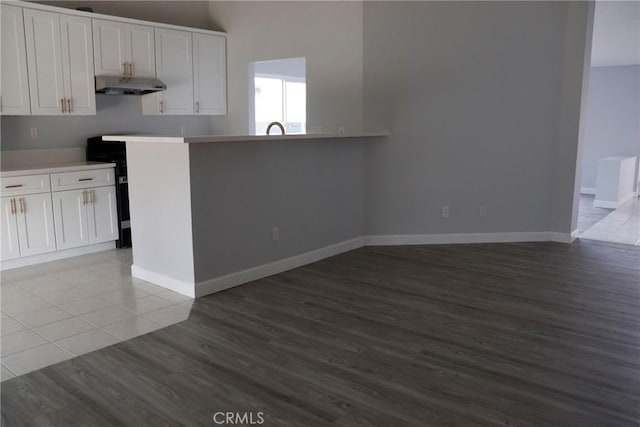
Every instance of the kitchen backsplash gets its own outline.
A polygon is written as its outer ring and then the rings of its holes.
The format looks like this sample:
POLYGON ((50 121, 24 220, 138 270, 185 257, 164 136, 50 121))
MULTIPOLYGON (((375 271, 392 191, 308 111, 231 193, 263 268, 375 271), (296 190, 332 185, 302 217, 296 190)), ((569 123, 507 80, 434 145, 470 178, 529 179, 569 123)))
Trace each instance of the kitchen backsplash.
POLYGON ((141 98, 137 96, 120 96, 96 95, 97 116, 54 117, 48 116, 5 116, 1 118, 1 151, 12 150, 64 148, 73 147, 85 147, 87 137, 108 134, 131 133, 166 135, 180 135, 183 126, 187 135, 208 135, 213 133, 211 116, 143 116, 141 112, 141 98), (32 128, 37 129, 37 138, 32 137, 32 128))

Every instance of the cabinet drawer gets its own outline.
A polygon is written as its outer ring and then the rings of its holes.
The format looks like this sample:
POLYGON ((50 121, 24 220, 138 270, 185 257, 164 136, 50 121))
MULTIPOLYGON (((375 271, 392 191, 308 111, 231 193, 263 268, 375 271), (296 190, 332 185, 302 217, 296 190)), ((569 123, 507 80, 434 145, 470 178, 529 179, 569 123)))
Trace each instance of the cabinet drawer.
POLYGON ((41 175, 33 175, 10 177, 5 177, 1 179, 1 196, 23 195, 50 192, 50 182, 48 174, 43 174, 41 175))
POLYGON ((109 168, 107 169, 102 169, 81 171, 51 174, 51 187, 52 191, 56 191, 77 189, 95 187, 110 185, 114 185, 114 168, 109 168))

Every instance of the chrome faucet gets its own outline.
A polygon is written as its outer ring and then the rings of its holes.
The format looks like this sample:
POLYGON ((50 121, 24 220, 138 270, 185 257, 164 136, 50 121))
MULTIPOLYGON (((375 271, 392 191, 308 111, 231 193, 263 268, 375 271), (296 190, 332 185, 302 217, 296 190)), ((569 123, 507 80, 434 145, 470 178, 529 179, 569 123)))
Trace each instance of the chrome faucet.
POLYGON ((282 136, 283 135, 285 135, 285 131, 284 127, 280 122, 274 121, 275 122, 271 122, 267 127, 266 132, 267 135, 270 135, 271 128, 274 126, 276 126, 280 128, 282 136))

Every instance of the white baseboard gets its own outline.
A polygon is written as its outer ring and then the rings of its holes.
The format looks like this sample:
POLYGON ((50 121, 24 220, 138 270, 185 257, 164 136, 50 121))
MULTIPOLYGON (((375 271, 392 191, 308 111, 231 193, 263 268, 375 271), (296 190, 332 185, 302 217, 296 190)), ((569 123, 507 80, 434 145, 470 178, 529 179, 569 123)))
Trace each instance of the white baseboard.
POLYGON ((595 195, 596 193, 596 188, 594 187, 581 187, 580 192, 582 194, 595 195))
POLYGON ((548 232, 507 232, 505 233, 460 233, 438 234, 408 235, 388 235, 366 236, 364 239, 364 245, 369 246, 382 245, 380 246, 399 245, 415 245, 448 244, 483 243, 531 242, 552 241, 552 233, 548 232))
POLYGON ((115 241, 103 243, 69 249, 51 252, 43 254, 3 261, 0 264, 0 271, 2 271, 33 265, 79 256, 113 249, 115 248, 115 241))
POLYGON ((132 265, 132 276, 158 285, 190 297, 200 297, 227 289, 302 266, 364 246, 387 245, 414 245, 482 243, 533 242, 551 241, 555 242, 570 243, 579 235, 576 229, 572 234, 552 232, 518 232, 496 233, 462 233, 440 234, 410 235, 388 235, 366 236, 352 239, 305 253, 200 282, 195 284, 179 280, 148 270, 136 265, 132 265))
POLYGON ((335 244, 305 253, 291 257, 226 275, 205 281, 196 284, 195 295, 197 297, 203 296, 276 274, 308 264, 364 246, 364 239, 360 237, 335 244))
POLYGON ((577 229, 570 233, 550 232, 551 236, 551 241, 553 242, 566 243, 572 243, 579 236, 579 232, 577 229))
POLYGON ((131 271, 132 277, 137 278, 168 289, 186 296, 193 298, 195 297, 195 283, 179 280, 166 275, 149 270, 134 264, 131 267, 131 271))
POLYGON ((611 209, 616 209, 635 197, 636 197, 636 192, 631 192, 626 195, 617 201, 604 201, 596 199, 593 202, 593 206, 595 207, 611 209))

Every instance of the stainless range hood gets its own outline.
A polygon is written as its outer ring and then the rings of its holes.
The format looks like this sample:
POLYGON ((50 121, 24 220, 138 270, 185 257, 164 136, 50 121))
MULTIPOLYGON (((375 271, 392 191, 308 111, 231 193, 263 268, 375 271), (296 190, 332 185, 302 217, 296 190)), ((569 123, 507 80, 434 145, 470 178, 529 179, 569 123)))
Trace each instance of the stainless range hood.
POLYGON ((160 91, 166 90, 166 85, 158 79, 154 78, 131 77, 113 76, 95 76, 95 89, 96 93, 115 95, 143 95, 160 91))

